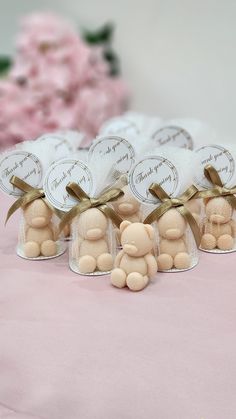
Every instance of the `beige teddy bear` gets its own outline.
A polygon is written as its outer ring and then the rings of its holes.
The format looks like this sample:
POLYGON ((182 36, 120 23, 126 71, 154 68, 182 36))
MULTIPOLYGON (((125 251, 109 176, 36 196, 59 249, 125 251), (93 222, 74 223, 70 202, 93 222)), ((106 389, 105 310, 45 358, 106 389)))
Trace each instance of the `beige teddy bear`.
POLYGON ((168 270, 172 268, 181 269, 186 269, 190 267, 191 260, 188 251, 187 247, 185 234, 187 226, 186 222, 183 216, 176 210, 176 209, 172 208, 162 215, 157 224, 160 238, 159 241, 159 255, 157 259, 159 270, 168 270))
POLYGON ((43 199, 37 199, 26 205, 24 209, 23 208, 23 213, 25 225, 25 235, 23 248, 25 256, 29 258, 33 258, 37 257, 41 255, 47 257, 55 255, 57 251, 56 240, 56 234, 55 229, 52 223, 52 211, 44 201, 43 199))
POLYGON ((121 288, 128 286, 128 288, 134 291, 142 290, 148 283, 150 278, 156 274, 157 270, 157 263, 152 253, 154 237, 154 231, 153 227, 147 224, 137 223, 132 223, 126 220, 120 224, 121 242, 123 249, 118 254, 115 260, 115 267, 111 274, 111 281, 114 286, 121 288))
POLYGON ((236 226, 235 222, 232 218, 233 210, 229 202, 223 197, 216 197, 205 201, 205 208, 206 220, 204 220, 202 228, 202 234, 201 247, 206 250, 212 250, 218 248, 223 251, 230 250, 234 247, 234 239, 236 235, 236 226))
POLYGON ((72 256, 76 259, 79 271, 82 273, 92 273, 97 270, 102 271, 110 271, 113 266, 113 258, 109 250, 107 234, 108 226, 108 221, 105 215, 97 208, 91 208, 81 213, 73 226, 76 236, 72 244, 73 248, 72 256))

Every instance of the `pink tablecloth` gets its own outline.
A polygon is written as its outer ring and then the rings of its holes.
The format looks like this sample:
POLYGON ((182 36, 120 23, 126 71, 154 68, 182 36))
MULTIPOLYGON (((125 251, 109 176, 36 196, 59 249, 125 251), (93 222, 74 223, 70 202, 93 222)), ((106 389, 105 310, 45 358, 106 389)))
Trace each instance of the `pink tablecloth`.
POLYGON ((236 254, 212 255, 202 253, 198 267, 191 271, 177 274, 158 274, 156 280, 142 292, 138 293, 115 289, 110 285, 108 276, 92 279, 80 277, 69 270, 67 264, 67 254, 50 261, 36 262, 23 260, 16 256, 14 249, 16 242, 18 215, 14 216, 5 230, 3 226, 3 218, 10 201, 5 198, 1 204, 1 217, 0 336, 0 418, 19 419, 190 419, 236 419, 236 254))

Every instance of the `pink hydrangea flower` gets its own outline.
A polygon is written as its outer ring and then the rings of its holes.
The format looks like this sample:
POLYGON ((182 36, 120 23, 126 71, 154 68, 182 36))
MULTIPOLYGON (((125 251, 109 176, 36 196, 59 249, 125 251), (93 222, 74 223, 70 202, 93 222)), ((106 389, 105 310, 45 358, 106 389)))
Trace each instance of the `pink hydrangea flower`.
POLYGON ((23 19, 20 32, 17 38, 17 50, 13 65, 8 77, 0 83, 0 146, 4 147, 25 139, 34 138, 48 131, 63 129, 77 129, 85 131, 88 141, 96 135, 101 124, 110 117, 121 113, 127 108, 128 90, 122 79, 110 77, 107 62, 103 59, 103 49, 86 45, 69 23, 51 13, 35 13, 23 19))

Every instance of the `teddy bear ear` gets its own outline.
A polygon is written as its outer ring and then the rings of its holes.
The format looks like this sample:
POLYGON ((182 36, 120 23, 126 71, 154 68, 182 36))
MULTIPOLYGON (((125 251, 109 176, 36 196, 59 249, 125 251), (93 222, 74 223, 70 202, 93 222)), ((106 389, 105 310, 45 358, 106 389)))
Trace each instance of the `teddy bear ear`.
POLYGON ((132 224, 132 223, 127 220, 124 220, 120 225, 120 232, 122 233, 128 226, 132 224))
POLYGON ((152 240, 154 239, 154 230, 152 226, 148 224, 144 224, 145 229, 151 241, 152 240))

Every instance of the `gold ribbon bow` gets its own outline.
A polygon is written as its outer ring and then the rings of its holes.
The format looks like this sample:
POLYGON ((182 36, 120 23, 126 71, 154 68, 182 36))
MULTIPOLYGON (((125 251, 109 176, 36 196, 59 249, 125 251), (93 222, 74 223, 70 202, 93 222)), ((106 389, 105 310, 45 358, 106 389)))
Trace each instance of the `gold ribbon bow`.
POLYGON ((176 198, 171 198, 162 188, 159 184, 152 183, 149 189, 152 195, 158 198, 163 203, 159 207, 155 208, 146 218, 144 221, 145 224, 150 224, 154 222, 159 220, 162 215, 166 213, 169 209, 174 208, 185 218, 191 229, 193 233, 197 246, 200 246, 201 236, 200 231, 198 225, 195 220, 193 216, 190 212, 185 206, 185 203, 196 196, 198 193, 198 189, 193 185, 188 188, 180 197, 176 198))
POLYGON ((223 196, 225 197, 232 207, 232 208, 236 209, 236 197, 233 195, 236 194, 236 185, 232 188, 226 188, 223 184, 221 179, 216 169, 211 165, 207 165, 204 169, 204 172, 205 176, 209 182, 213 184, 213 189, 208 189, 204 191, 200 191, 198 194, 198 197, 205 198, 211 198, 223 196))
POLYGON ((5 222, 5 224, 6 224, 8 220, 13 214, 16 210, 39 198, 44 198, 45 196, 43 189, 39 189, 35 188, 28 184, 23 180, 14 175, 13 175, 10 180, 11 184, 24 192, 25 192, 21 197, 17 199, 9 209, 7 215, 5 222))
POLYGON ((106 217, 110 218, 115 225, 119 228, 120 224, 123 220, 118 216, 112 208, 107 205, 107 203, 115 200, 123 195, 124 193, 121 189, 117 188, 110 189, 101 194, 98 198, 90 198, 84 190, 75 182, 72 182, 67 185, 66 189, 69 194, 75 198, 79 200, 79 203, 72 208, 69 212, 64 215, 60 223, 59 230, 62 231, 66 224, 70 223, 74 217, 91 208, 97 208, 104 213, 106 217))

